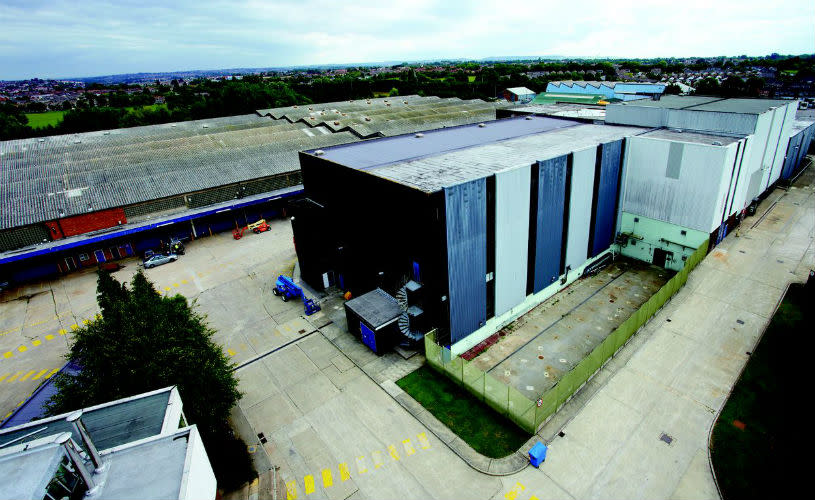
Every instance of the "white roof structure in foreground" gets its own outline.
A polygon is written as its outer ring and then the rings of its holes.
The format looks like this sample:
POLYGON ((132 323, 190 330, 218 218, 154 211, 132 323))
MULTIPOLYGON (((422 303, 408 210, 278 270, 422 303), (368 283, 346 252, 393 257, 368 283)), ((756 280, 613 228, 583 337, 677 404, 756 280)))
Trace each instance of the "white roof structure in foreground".
POLYGON ((199 433, 196 426, 179 427, 184 420, 181 401, 176 387, 170 387, 74 412, 36 421, 0 431, 0 477, 15 479, 0 482, 0 499, 35 499, 73 497, 92 499, 198 499, 215 498, 216 481, 199 433))

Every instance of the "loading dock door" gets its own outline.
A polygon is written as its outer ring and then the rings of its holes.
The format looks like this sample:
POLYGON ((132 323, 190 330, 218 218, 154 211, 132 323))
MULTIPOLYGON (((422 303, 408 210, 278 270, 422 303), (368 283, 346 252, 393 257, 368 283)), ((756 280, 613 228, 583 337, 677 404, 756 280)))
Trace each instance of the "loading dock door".
POLYGON ((96 250, 94 251, 94 255, 96 259, 96 261, 100 263, 102 262, 106 262, 107 259, 105 257, 104 251, 100 249, 101 250, 96 250))
POLYGON ((533 291, 537 293, 556 281, 561 272, 561 259, 563 243, 563 232, 568 159, 565 155, 560 157, 538 162, 539 169, 538 192, 538 201, 536 212, 534 276, 533 291))

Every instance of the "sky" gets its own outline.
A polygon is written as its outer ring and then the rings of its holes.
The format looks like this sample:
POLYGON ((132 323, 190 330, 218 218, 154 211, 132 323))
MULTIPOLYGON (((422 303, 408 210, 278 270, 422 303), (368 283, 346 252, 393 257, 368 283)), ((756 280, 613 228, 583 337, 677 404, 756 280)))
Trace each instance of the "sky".
POLYGON ((182 70, 317 65, 367 62, 479 58, 501 56, 627 57, 633 58, 735 55, 799 54, 815 52, 815 33, 813 0, 687 0, 543 1, 373 0, 221 1, 199 0, 0 0, 0 79, 61 78, 142 72, 169 72, 182 70))

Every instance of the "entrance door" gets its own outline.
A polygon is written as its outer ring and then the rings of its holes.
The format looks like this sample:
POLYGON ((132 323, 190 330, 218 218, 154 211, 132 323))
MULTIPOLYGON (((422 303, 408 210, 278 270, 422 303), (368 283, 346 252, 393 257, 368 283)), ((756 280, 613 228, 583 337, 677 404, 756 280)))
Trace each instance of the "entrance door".
POLYGON ((95 250, 94 253, 97 262, 101 263, 106 261, 105 255, 103 250, 99 249, 101 250, 95 250))
POLYGON ((672 260, 673 254, 672 252, 668 252, 664 250, 659 248, 655 248, 653 254, 653 264, 664 268, 667 260, 672 260))

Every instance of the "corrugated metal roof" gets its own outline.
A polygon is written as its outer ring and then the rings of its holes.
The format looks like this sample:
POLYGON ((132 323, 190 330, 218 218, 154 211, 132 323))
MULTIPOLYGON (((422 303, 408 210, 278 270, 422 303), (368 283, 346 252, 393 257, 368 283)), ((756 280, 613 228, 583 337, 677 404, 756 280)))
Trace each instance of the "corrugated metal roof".
POLYGON ((558 102, 569 103, 594 104, 607 99, 604 95, 596 94, 585 94, 565 93, 546 92, 535 95, 537 96, 529 104, 539 104, 560 103, 558 102))
POLYGON ((507 91, 516 95, 522 95, 520 96, 526 95, 535 94, 535 92, 525 87, 515 87, 513 88, 508 88, 506 89, 507 91))
POLYGON ((476 99, 400 96, 396 97, 317 104, 260 110, 252 114, 95 132, 0 142, 0 201, 4 209, 0 217, 0 229, 4 229, 146 201, 299 170, 298 151, 354 142, 362 138, 397 135, 422 130, 448 127, 494 119, 496 107, 505 107, 507 103, 489 103, 476 99))
POLYGON ((680 131, 667 129, 658 129, 642 134, 643 137, 662 139, 679 142, 702 144, 717 146, 724 146, 738 141, 745 136, 735 136, 712 134, 693 132, 680 131))
POLYGON ((697 105, 686 109, 702 111, 725 112, 751 114, 761 114, 771 109, 789 104, 792 101, 786 100, 758 99, 734 98, 728 98, 697 105))
POLYGON ((377 329, 391 322, 402 314, 402 310, 396 299, 381 289, 377 288, 358 297, 352 299, 345 303, 345 307, 352 311, 363 320, 375 329, 377 329))

